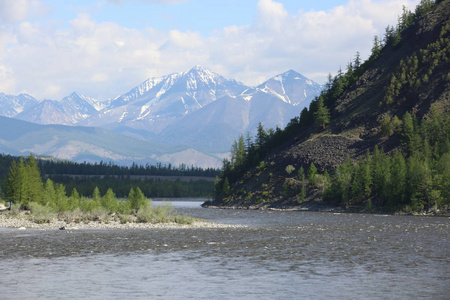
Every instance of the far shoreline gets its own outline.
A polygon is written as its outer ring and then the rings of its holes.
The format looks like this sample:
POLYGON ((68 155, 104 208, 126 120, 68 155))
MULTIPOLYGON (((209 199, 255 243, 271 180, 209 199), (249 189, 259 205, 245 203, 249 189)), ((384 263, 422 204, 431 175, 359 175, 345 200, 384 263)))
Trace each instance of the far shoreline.
POLYGON ((418 216, 427 217, 446 217, 450 218, 450 209, 439 211, 406 212, 390 212, 379 210, 368 211, 367 209, 361 207, 344 208, 314 201, 308 201, 296 206, 281 205, 273 206, 265 204, 244 206, 240 205, 216 205, 206 202, 201 205, 205 208, 218 209, 243 210, 279 211, 286 211, 309 212, 341 213, 346 214, 355 214, 353 213, 372 215, 418 216))

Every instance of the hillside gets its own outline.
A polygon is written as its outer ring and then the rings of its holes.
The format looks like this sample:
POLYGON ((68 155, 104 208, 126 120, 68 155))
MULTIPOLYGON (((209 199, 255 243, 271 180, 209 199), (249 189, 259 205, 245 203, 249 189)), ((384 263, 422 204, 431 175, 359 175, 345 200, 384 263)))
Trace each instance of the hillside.
POLYGON ((405 206, 424 209, 450 204, 447 180, 450 180, 448 167, 450 128, 450 48, 450 1, 422 1, 414 13, 405 11, 400 18, 398 28, 388 27, 383 41, 375 39, 371 57, 362 64, 359 55, 347 66, 347 70, 330 79, 326 90, 310 104, 309 110, 304 109, 299 117, 292 120, 284 130, 273 131, 260 128, 254 141, 241 139, 235 143, 232 160, 225 164, 222 176, 216 186, 216 199, 214 205, 229 207, 252 207, 256 208, 306 206, 317 202, 349 207, 354 205, 372 208, 372 204, 382 208, 397 209, 405 206), (387 191, 389 185, 393 191, 394 179, 377 184, 377 158, 383 159, 388 169, 378 172, 387 179, 395 169, 395 158, 399 161, 404 173, 402 200, 387 191), (417 168, 424 171, 423 187, 406 186, 414 181, 414 164, 417 160, 424 164, 417 168), (367 184, 360 189, 358 179, 365 166, 367 171, 367 184), (411 123, 411 136, 407 135, 411 123), (420 198, 419 204, 411 203, 420 198), (408 192, 408 188, 416 193, 408 192))
POLYGON ((76 126, 50 125, 43 125, 26 122, 19 120, 0 116, 0 128, 5 129, 0 131, 0 153, 6 153, 19 156, 33 153, 76 162, 96 162, 105 161, 123 165, 130 165, 134 162, 140 164, 156 164, 157 162, 170 163, 175 166, 182 164, 203 167, 215 166, 220 159, 195 149, 184 146, 172 146, 138 139, 101 128, 76 126))

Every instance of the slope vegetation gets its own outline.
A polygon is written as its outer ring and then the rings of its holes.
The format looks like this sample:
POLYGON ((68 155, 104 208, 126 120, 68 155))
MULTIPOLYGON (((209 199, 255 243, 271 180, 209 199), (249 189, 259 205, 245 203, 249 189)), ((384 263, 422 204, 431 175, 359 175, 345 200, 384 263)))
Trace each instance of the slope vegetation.
POLYGON ((326 88, 298 118, 293 118, 284 130, 265 130, 261 125, 254 141, 249 137, 245 140, 241 137, 233 146, 231 162, 225 162, 222 174, 216 185, 216 198, 213 204, 221 206, 267 208, 278 207, 306 206, 316 201, 348 207, 355 206, 371 208, 418 210, 443 208, 450 203, 450 145, 449 141, 450 135, 450 1, 422 1, 413 13, 404 11, 396 28, 388 26, 383 41, 375 38, 371 57, 362 64, 358 54, 354 61, 348 64, 346 72, 339 71, 336 77, 330 77, 326 88), (394 187, 402 187, 400 191, 394 192, 394 187), (393 179, 403 179, 399 183, 393 179))

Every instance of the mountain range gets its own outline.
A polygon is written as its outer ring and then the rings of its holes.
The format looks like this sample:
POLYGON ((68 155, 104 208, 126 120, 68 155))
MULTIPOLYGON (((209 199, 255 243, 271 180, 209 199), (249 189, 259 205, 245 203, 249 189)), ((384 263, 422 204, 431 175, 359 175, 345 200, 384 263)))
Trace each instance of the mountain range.
MULTIPOLYGON (((85 130, 92 127, 91 134, 104 136, 96 139, 106 144, 96 143, 93 148, 92 139, 85 140, 87 135, 81 134, 76 138, 70 139, 66 136, 58 141, 65 141, 64 145, 56 143, 49 149, 41 144, 51 145, 54 138, 42 131, 54 132, 55 126, 41 126, 39 135, 47 139, 25 139, 31 141, 27 145, 20 143, 15 144, 0 137, 1 150, 5 152, 23 153, 29 151, 42 155, 52 155, 62 158, 79 161, 83 159, 94 161, 101 159, 124 162, 134 160, 152 162, 159 159, 175 164, 186 163, 202 166, 219 166, 222 159, 229 150, 232 143, 241 134, 247 132, 254 134, 259 123, 267 127, 283 127, 316 97, 320 94, 322 86, 292 70, 276 76, 256 87, 249 87, 235 80, 225 78, 198 65, 187 71, 148 79, 128 92, 113 99, 102 101, 85 96, 75 92, 59 101, 53 100, 40 101, 29 95, 21 94, 17 96, 0 93, 0 116, 21 120, 20 126, 34 128, 30 123, 42 125, 65 125, 73 128, 56 127, 64 131, 85 130), (109 143, 105 136, 118 140, 130 139, 128 143, 138 144, 146 143, 139 155, 117 149, 105 151, 109 143), (72 155, 68 155, 67 142, 73 146, 72 155), (152 151, 156 148, 164 151, 152 151)), ((8 125, 7 119, 2 119, 3 127, 14 132, 12 125, 8 125)), ((24 137, 17 134, 16 139, 24 137)))

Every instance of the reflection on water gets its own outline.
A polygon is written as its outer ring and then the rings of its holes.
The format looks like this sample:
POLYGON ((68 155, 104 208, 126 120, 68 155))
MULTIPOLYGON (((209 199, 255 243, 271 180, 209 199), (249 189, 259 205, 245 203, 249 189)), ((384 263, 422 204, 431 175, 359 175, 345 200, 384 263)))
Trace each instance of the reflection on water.
POLYGON ((0 268, 1 299, 62 299, 263 299, 378 299, 382 298, 397 299, 412 298, 445 299, 450 291, 449 231, 450 223, 448 218, 436 218, 302 212, 284 212, 201 209, 198 202, 173 203, 175 208, 181 212, 217 222, 249 225, 243 228, 211 229, 160 229, 47 231, 1 229, 0 268))

